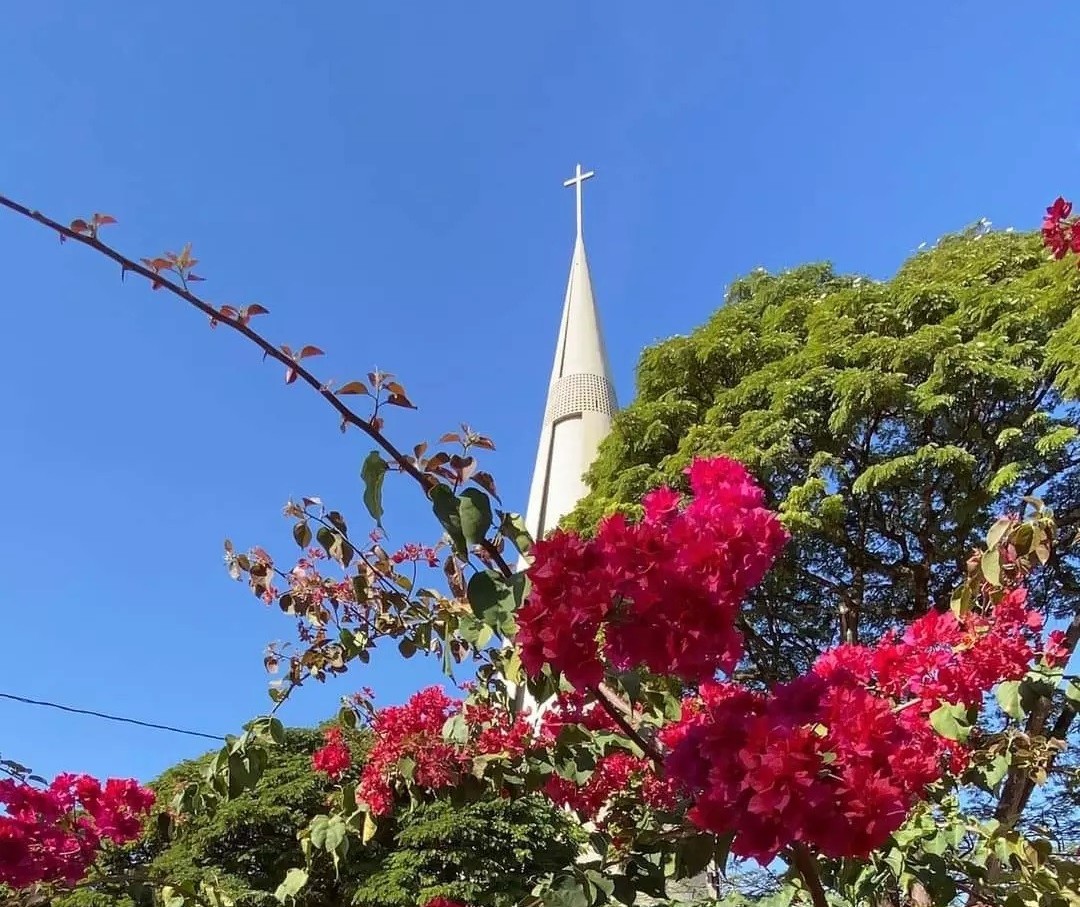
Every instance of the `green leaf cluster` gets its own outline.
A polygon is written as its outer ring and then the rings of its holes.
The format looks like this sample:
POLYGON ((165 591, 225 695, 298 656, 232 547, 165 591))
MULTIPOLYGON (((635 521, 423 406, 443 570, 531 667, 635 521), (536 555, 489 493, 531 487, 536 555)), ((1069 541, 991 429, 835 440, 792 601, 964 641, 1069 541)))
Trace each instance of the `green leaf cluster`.
MULTIPOLYGON (((221 802, 212 810, 189 817, 181 829, 170 829, 161 816, 175 790, 201 777, 218 753, 179 764, 150 784, 159 794, 159 805, 142 839, 127 847, 107 849, 94 870, 90 884, 56 900, 56 907, 157 907, 162 882, 204 898, 208 888, 240 907, 278 907, 283 899, 296 907, 338 907, 349 903, 412 907, 437 894, 469 897, 473 902, 510 907, 546 874, 573 861, 579 835, 565 815, 538 797, 512 801, 492 798, 456 805, 442 802, 421 805, 397 817, 365 844, 354 834, 343 848, 344 822, 324 814, 335 787, 311 769, 311 755, 324 741, 319 730, 288 729, 255 787, 221 802), (305 859, 305 848, 314 851, 310 865, 305 859)), ((368 742, 362 733, 346 732, 355 756, 361 761, 368 742)))

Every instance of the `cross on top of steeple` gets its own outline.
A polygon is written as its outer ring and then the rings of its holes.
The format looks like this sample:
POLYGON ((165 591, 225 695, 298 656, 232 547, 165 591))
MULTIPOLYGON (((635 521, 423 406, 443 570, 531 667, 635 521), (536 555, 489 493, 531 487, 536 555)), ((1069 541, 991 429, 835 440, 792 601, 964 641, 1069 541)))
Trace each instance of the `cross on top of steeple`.
POLYGON ((583 205, 582 202, 582 188, 584 181, 595 176, 595 171, 583 172, 579 162, 576 166, 575 176, 563 182, 564 187, 575 186, 576 199, 577 235, 582 236, 583 205))

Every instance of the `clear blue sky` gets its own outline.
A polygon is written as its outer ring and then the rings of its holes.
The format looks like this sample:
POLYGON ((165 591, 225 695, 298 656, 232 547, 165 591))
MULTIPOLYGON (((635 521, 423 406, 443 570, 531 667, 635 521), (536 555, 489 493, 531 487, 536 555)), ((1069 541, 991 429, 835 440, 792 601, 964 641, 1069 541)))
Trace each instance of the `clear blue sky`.
MULTIPOLYGON (((398 373, 423 409, 394 418, 389 432, 408 444, 468 421, 500 443, 491 463, 507 500, 523 507, 571 249, 573 198, 559 186, 579 159, 599 174, 587 187, 586 228, 591 263, 621 397, 630 398, 635 358, 645 343, 693 328, 721 302, 724 285, 752 268, 831 259, 841 268, 885 277, 919 244, 987 215, 999 226, 1033 227, 1052 196, 1075 188, 1080 135, 1073 60, 1062 39, 1080 32, 1075 3, 1049 3, 1036 12, 1008 2, 809 3, 390 3, 192 2, 177 4, 55 2, 6 4, 2 14, 0 184, 5 192, 64 220, 103 209, 121 220, 108 237, 136 256, 194 242, 213 300, 263 303, 273 314, 262 324, 276 341, 324 345, 323 374, 346 380, 375 366, 398 373)), ((115 267, 5 213, 0 217, 2 477, 0 690, 216 732, 230 731, 266 707, 263 644, 292 634, 289 622, 228 580, 220 561, 223 537, 289 555, 293 545, 279 508, 290 495, 319 494, 363 523, 358 466, 369 447, 358 435, 340 436, 331 413, 305 388, 283 386, 279 369, 171 299, 120 279, 115 267)), ((49 774, 64 768, 147 778, 205 744, 0 701, 0 750, 49 774)), ((327 716, 340 694, 368 682, 390 703, 436 675, 434 668, 383 658, 368 672, 301 695, 284 716, 296 724, 327 716)), ((433 536, 413 488, 396 483, 389 525, 398 540, 433 536)))

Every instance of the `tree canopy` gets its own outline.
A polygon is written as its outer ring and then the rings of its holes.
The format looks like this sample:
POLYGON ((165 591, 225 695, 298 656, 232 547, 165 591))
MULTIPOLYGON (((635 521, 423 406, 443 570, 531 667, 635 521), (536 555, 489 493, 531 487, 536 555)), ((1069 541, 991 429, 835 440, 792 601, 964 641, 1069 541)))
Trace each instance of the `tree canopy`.
MULTIPOLYGON (((328 856, 312 862, 307 885, 296 896, 295 907, 336 907, 352 903, 382 907, 414 907, 440 896, 471 901, 481 892, 507 907, 525 897, 543 874, 562 868, 576 853, 575 830, 566 815, 538 797, 509 801, 494 797, 461 805, 438 800, 402 813, 363 848, 357 846, 336 872, 328 856)), ((325 808, 334 784, 312 770, 311 755, 324 741, 317 730, 289 729, 284 744, 255 787, 223 803, 214 812, 189 819, 180 835, 168 835, 157 821, 151 821, 140 842, 104 853, 92 884, 58 900, 58 907, 152 907, 155 880, 165 879, 172 884, 212 882, 220 892, 242 905, 278 905, 275 893, 290 869, 306 866, 300 835, 325 808)), ((172 767, 150 785, 161 795, 155 818, 163 812, 174 789, 202 774, 212 754, 172 767)), ((361 766, 367 743, 363 736, 354 734, 349 742, 361 766)))
MULTIPOLYGON (((606 512, 632 510, 643 492, 664 482, 685 488, 682 472, 694 456, 725 454, 748 464, 795 537, 785 557, 755 594, 745 627, 750 671, 767 679, 793 676, 832 641, 874 640, 883 626, 945 605, 970 551, 997 513, 1021 508, 1023 495, 1041 494, 1053 508, 1064 538, 1075 533, 1080 518, 1078 410, 1073 401, 1080 386, 1080 278, 1073 263, 1049 261, 1037 236, 971 230, 912 257, 886 282, 838 274, 827 264, 807 265, 775 276, 758 270, 732 284, 724 305, 700 328, 646 349, 637 368, 637 397, 617 418, 589 475, 592 492, 567 519, 568 526, 588 531, 606 512)), ((1075 615, 1080 598, 1076 559, 1061 556, 1032 591, 1058 615, 1075 615)))

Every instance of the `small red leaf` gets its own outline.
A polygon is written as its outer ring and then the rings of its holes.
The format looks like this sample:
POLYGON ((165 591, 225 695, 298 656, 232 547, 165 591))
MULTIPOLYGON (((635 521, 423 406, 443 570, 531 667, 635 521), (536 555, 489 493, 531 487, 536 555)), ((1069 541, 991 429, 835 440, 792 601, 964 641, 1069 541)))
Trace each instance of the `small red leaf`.
POLYGON ((116 224, 117 220, 113 217, 111 215, 99 213, 95 213, 93 216, 93 224, 98 227, 107 225, 116 224))
POLYGON ((186 279, 190 282, 196 282, 205 280, 206 279, 193 273, 189 273, 186 279))
POLYGON ((287 356, 291 358, 295 358, 292 349, 287 345, 280 345, 280 350, 287 356))
POLYGON ((406 397, 407 395, 403 386, 397 382, 391 381, 385 384, 386 390, 392 395, 406 397))
POLYGON ((300 359, 313 356, 324 355, 324 352, 318 347, 307 345, 302 348, 298 354, 300 359))
POLYGON ((222 315, 234 319, 239 315, 237 311, 232 305, 224 304, 220 306, 219 310, 222 315))
POLYGON ((495 446, 491 439, 484 436, 475 436, 469 440, 471 440, 472 445, 480 448, 495 451, 495 446))
POLYGON ((252 316, 265 314, 269 314, 268 310, 261 305, 256 303, 245 307, 244 311, 248 316, 252 316))
POLYGON ((401 394, 391 393, 386 402, 389 404, 405 408, 415 409, 415 406, 408 398, 401 394))
POLYGON ((367 386, 361 381, 352 381, 347 383, 337 390, 337 395, 365 395, 369 394, 367 386))
POLYGON ((461 443, 461 437, 455 433, 447 433, 439 438, 439 443, 461 443))
POLYGON ((472 481, 488 492, 493 497, 501 503, 501 500, 496 490, 496 486, 493 478, 491 474, 481 471, 477 471, 472 477, 472 481))
POLYGON ((71 222, 70 227, 72 231, 80 234, 89 232, 90 228, 86 221, 82 219, 76 219, 71 222))
POLYGON ((288 384, 294 383, 297 378, 297 372, 295 368, 289 368, 286 372, 285 382, 288 384))

